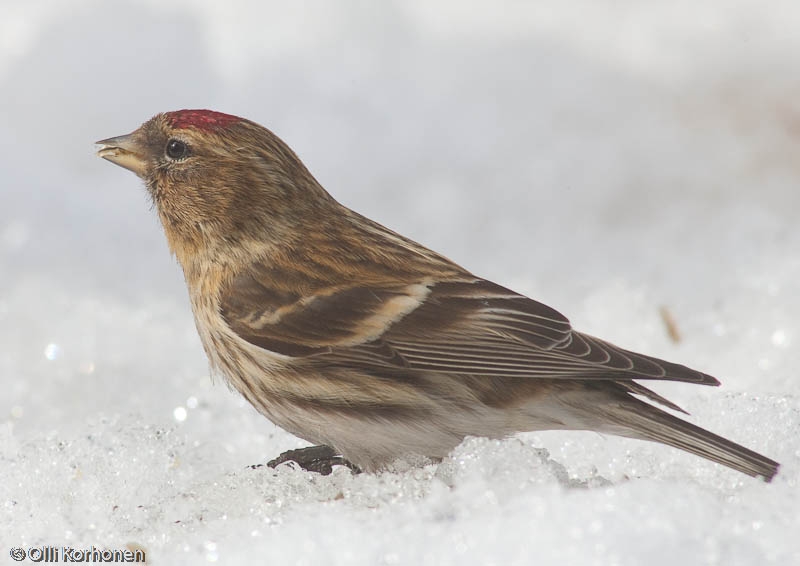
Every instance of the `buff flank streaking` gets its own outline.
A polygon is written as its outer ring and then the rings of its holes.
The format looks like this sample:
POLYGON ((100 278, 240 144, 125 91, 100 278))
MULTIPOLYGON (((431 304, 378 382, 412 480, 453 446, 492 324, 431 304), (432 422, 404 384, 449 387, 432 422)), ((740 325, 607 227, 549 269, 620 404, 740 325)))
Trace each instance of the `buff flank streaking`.
POLYGON ((662 411, 634 394, 677 411, 682 409, 634 380, 668 380, 719 386, 716 378, 687 367, 629 351, 572 329, 568 320, 552 308, 476 276, 446 258, 342 206, 322 188, 291 149, 270 131, 246 119, 207 110, 183 110, 156 115, 129 135, 99 141, 98 155, 141 176, 162 222, 168 243, 183 268, 198 331, 212 366, 267 418, 295 435, 319 446, 290 452, 276 462, 292 458, 308 469, 328 472, 332 463, 343 463, 369 471, 377 470, 399 457, 417 454, 440 460, 467 436, 505 437, 519 431, 554 429, 590 430, 664 443, 768 481, 777 473, 779 463, 662 411))

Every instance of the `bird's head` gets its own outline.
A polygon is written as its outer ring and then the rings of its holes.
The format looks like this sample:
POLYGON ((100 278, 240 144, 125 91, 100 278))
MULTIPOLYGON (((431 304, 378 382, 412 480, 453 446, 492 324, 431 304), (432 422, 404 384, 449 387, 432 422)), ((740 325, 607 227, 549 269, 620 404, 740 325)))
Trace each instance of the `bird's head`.
POLYGON ((97 142, 99 156, 132 171, 143 179, 159 214, 171 247, 183 265, 195 254, 212 254, 221 247, 245 249, 250 242, 268 242, 271 238, 282 239, 292 232, 298 219, 333 201, 308 171, 293 151, 268 129, 242 118, 208 110, 181 110, 156 115, 130 134, 97 142))

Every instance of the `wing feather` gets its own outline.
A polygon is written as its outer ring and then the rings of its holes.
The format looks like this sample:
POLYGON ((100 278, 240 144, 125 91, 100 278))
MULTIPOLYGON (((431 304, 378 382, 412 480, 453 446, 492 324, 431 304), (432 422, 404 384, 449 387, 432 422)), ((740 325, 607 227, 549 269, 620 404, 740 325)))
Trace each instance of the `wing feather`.
MULTIPOLYGON (((638 379, 662 379, 717 385, 717 380, 708 375, 677 364, 625 350, 597 338, 574 331, 566 318, 554 309, 488 281, 474 278, 433 282, 414 280, 360 286, 356 283, 317 289, 310 296, 298 297, 260 278, 257 270, 235 280, 222 296, 221 313, 231 329, 246 341, 274 352, 310 362, 360 368, 372 372, 404 370, 510 378, 627 380, 638 379)), ((647 395, 648 390, 634 384, 630 392, 647 395)))

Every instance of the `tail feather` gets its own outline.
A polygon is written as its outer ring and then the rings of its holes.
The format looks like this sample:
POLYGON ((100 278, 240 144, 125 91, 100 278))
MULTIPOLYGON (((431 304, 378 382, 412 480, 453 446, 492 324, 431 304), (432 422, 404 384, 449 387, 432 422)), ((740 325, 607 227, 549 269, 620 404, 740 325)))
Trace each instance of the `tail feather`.
POLYGON ((611 404, 605 416, 614 433, 635 438, 663 443, 705 458, 754 477, 761 477, 769 483, 778 472, 779 463, 740 445, 678 418, 652 405, 626 395, 624 402, 611 404))

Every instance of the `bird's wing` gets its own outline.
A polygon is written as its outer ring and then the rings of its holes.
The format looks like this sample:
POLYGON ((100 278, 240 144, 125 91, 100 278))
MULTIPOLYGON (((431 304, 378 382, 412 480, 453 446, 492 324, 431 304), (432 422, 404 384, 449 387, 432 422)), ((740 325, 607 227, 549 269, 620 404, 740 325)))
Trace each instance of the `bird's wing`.
POLYGON ((248 342, 271 351, 297 358, 317 358, 321 362, 377 371, 381 368, 509 378, 584 379, 616 380, 659 379, 718 385, 718 381, 710 376, 683 366, 628 351, 596 338, 574 331, 566 318, 554 309, 486 280, 476 279, 452 281, 379 284, 367 286, 351 285, 324 288, 304 297, 286 297, 274 290, 269 282, 252 276, 238 277, 221 296, 221 313, 231 329, 248 342))

